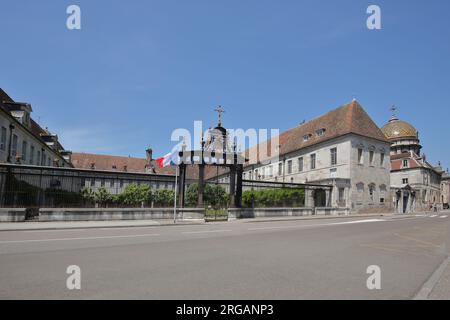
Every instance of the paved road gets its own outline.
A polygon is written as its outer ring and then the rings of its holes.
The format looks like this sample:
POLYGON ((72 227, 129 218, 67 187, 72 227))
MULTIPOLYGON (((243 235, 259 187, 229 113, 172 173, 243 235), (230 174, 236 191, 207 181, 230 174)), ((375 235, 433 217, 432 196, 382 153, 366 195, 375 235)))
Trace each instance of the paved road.
POLYGON ((421 215, 409 217, 393 217, 257 222, 240 221, 199 225, 95 229, 0 232, 0 298, 40 299, 116 299, 120 298, 143 299, 411 299, 450 253, 450 216, 442 213, 435 215, 421 215), (81 290, 67 290, 66 285, 66 268, 70 265, 79 265, 82 274, 81 290), (366 286, 368 265, 378 265, 381 269, 381 290, 368 290, 366 286))

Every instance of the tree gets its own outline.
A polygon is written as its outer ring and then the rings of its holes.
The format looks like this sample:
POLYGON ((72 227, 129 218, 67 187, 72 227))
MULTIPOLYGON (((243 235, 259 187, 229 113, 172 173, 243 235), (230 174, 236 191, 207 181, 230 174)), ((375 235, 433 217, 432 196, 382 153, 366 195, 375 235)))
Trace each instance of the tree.
POLYGON ((118 195, 117 199, 120 204, 128 206, 142 206, 143 204, 151 202, 152 197, 152 193, 149 185, 145 184, 140 185, 133 183, 128 185, 120 195, 118 195))
POLYGON ((91 204, 95 203, 95 193, 93 189, 89 187, 83 187, 80 192, 81 194, 82 199, 84 200, 85 204, 91 204))
MULTIPOLYGON (((213 184, 206 184, 204 188, 204 203, 211 206, 216 208, 221 207, 227 207, 229 200, 229 196, 226 191, 222 186, 213 184)), ((192 184, 187 188, 186 195, 186 204, 191 207, 197 206, 198 200, 198 184, 192 184)))
POLYGON ((107 206, 108 204, 112 202, 112 197, 110 193, 103 187, 102 187, 95 191, 94 195, 95 203, 100 206, 103 207, 107 206))
POLYGON ((175 194, 173 190, 165 189, 159 189, 154 191, 152 196, 153 200, 155 206, 166 207, 170 206, 174 204, 174 200, 175 194))

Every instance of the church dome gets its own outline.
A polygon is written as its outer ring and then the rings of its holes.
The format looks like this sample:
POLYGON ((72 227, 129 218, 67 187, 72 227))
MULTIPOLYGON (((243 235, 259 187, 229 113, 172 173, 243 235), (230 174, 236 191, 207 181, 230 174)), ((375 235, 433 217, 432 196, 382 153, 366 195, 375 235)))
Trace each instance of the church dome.
POLYGON ((397 118, 393 118, 381 129, 387 139, 391 140, 404 139, 412 138, 413 139, 418 139, 418 134, 416 129, 410 124, 404 121, 398 120, 397 118))

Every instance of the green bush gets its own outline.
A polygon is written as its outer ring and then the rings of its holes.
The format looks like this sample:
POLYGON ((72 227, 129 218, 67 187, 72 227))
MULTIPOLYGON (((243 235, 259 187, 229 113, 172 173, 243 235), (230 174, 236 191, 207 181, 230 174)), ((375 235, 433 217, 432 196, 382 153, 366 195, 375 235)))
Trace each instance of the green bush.
POLYGON ((278 188, 277 189, 271 188, 273 189, 251 190, 247 190, 243 192, 242 197, 242 203, 243 207, 288 207, 286 206, 299 207, 304 206, 304 189, 278 188))
MULTIPOLYGON (((215 208, 220 208, 227 207, 229 202, 229 196, 225 189, 222 186, 213 184, 206 184, 204 188, 204 204, 207 206, 211 206, 215 208)), ((191 184, 186 191, 186 205, 190 207, 196 207, 198 202, 198 184, 191 184)))
POLYGON ((165 189, 158 189, 153 191, 152 196, 153 203, 155 207, 169 207, 174 205, 174 201, 175 193, 173 190, 165 189))
POLYGON ((116 202, 122 205, 129 206, 140 206, 143 204, 147 204, 151 202, 152 198, 152 193, 149 185, 145 184, 137 185, 139 184, 132 184, 128 185, 122 193, 115 197, 116 202))

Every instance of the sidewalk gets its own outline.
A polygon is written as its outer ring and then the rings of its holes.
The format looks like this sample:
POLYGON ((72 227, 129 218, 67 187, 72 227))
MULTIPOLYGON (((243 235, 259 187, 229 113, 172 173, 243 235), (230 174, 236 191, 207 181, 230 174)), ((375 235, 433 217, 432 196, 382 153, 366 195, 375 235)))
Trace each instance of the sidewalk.
POLYGON ((5 231, 21 231, 44 230, 53 230, 76 229, 103 228, 113 228, 136 227, 142 227, 178 225, 195 225, 204 224, 204 220, 194 220, 188 221, 184 220, 178 221, 174 224, 173 220, 164 219, 166 220, 128 220, 106 221, 77 221, 45 222, 38 222, 34 221, 26 222, 4 222, 0 223, 0 232, 5 231))
POLYGON ((428 299, 433 300, 450 300, 450 264, 447 260, 447 265, 438 281, 432 290, 428 298, 428 299))
MULTIPOLYGON (((26 222, 4 222, 0 223, 0 231, 13 231, 52 230, 100 228, 142 227, 161 226, 173 226, 174 224, 173 220, 167 219, 162 220, 126 220, 104 221, 77 221, 45 222, 32 221, 26 222)), ((239 219, 228 221, 206 222, 202 220, 178 220, 176 225, 195 225, 219 223, 230 223, 241 222, 245 223, 262 222, 289 221, 305 220, 328 219, 339 219, 362 218, 371 217, 392 216, 392 214, 353 214, 355 215, 337 216, 296 216, 255 218, 239 219)))

